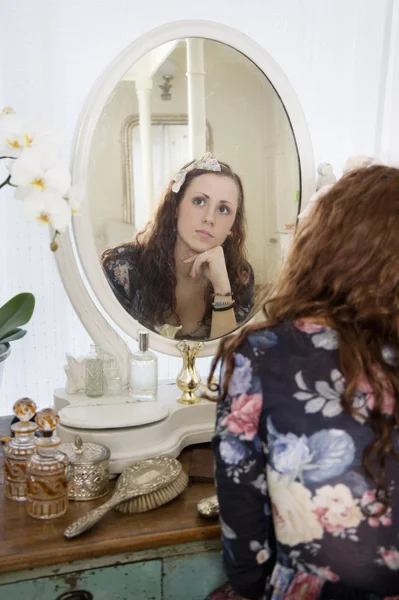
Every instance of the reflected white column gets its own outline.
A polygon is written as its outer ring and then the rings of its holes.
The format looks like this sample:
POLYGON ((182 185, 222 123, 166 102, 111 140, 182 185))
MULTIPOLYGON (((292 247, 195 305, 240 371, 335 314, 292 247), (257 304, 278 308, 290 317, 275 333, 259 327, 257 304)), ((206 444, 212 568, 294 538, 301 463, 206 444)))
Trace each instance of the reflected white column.
POLYGON ((201 39, 191 38, 186 40, 187 58, 188 103, 189 144, 189 148, 190 160, 201 157, 206 151, 206 124, 205 101, 205 76, 204 61, 203 40, 201 39))
POLYGON ((144 203, 146 211, 146 221, 150 218, 154 203, 154 189, 153 166, 152 143, 151 97, 152 87, 152 79, 147 79, 146 81, 136 82, 136 90, 138 99, 139 113, 140 139, 141 161, 141 171, 143 187, 143 193, 144 197, 138 200, 144 203))

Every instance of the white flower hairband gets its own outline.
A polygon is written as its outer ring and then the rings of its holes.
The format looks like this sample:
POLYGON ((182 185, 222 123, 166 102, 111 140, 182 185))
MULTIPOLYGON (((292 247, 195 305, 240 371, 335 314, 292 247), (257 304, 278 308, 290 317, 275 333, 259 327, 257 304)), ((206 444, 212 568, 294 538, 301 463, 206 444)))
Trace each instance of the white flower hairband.
POLYGON ((216 158, 214 158, 210 152, 208 152, 200 158, 194 161, 187 166, 183 168, 173 177, 173 181, 175 182, 172 186, 172 190, 174 193, 178 193, 185 181, 187 173, 195 169, 199 169, 216 172, 221 172, 221 167, 219 163, 216 158))

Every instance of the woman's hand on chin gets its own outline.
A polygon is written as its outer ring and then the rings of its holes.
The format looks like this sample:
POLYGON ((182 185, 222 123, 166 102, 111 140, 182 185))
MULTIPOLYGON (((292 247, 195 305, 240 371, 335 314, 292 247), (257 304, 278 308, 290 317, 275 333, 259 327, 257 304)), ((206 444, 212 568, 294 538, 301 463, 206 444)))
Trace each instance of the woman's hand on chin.
POLYGON ((223 249, 220 245, 201 253, 196 253, 183 261, 186 264, 193 264, 189 275, 194 278, 203 276, 212 283, 214 293, 224 295, 230 292, 231 289, 226 267, 223 249))

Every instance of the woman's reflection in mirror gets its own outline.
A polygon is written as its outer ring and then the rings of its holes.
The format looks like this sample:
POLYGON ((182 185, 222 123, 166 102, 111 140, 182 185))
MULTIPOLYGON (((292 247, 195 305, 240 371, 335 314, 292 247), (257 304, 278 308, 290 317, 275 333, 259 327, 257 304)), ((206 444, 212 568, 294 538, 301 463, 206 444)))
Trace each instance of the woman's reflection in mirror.
POLYGON ((104 251, 102 255, 102 264, 109 283, 122 306, 143 325, 168 337, 191 339, 213 339, 229 333, 248 318, 253 307, 254 281, 253 270, 246 257, 246 223, 243 186, 240 177, 225 163, 218 161, 209 154, 184 166, 170 183, 156 210, 153 218, 133 241, 104 251))

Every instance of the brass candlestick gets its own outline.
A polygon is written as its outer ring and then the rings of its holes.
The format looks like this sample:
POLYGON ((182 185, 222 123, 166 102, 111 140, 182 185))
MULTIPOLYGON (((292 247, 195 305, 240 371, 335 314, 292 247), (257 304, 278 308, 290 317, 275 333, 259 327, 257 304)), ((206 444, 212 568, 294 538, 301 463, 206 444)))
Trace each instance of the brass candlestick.
POLYGON ((177 349, 181 352, 183 360, 183 366, 176 380, 177 385, 183 393, 177 402, 184 404, 195 404, 200 402, 200 398, 195 393, 201 381, 201 378, 195 366, 195 360, 199 352, 204 345, 200 342, 194 345, 186 341, 182 341, 177 344, 177 349))

